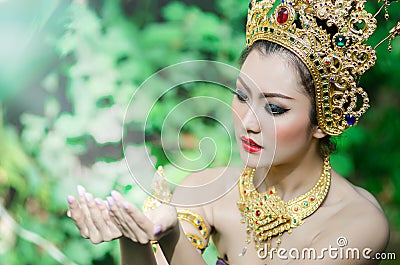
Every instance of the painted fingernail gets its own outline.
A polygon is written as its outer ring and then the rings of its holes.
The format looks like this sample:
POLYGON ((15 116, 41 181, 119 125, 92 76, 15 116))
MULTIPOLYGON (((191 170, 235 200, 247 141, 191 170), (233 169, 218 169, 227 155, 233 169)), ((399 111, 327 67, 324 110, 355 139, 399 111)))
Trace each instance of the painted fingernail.
POLYGON ((159 234, 162 230, 162 229, 161 225, 156 225, 154 228, 154 232, 153 230, 154 234, 155 235, 159 234))
POLYGON ((68 204, 72 204, 74 199, 73 196, 70 195, 68 196, 67 197, 68 204))
POLYGON ((91 199, 91 194, 87 193, 85 193, 85 198, 87 202, 90 202, 92 198, 91 199))
POLYGON ((80 196, 84 196, 86 191, 85 190, 81 185, 78 185, 77 188, 78 193, 80 196))
POLYGON ((107 197, 106 199, 108 204, 110 207, 114 205, 114 202, 112 197, 107 197))
POLYGON ((113 190, 111 193, 112 196, 115 201, 118 201, 119 200, 118 196, 118 192, 117 192, 113 190))
POLYGON ((121 203, 125 210, 128 210, 130 208, 128 203, 127 202, 123 202, 121 203))
POLYGON ((97 198, 96 197, 95 201, 97 205, 101 206, 103 203, 103 201, 101 199, 97 198))

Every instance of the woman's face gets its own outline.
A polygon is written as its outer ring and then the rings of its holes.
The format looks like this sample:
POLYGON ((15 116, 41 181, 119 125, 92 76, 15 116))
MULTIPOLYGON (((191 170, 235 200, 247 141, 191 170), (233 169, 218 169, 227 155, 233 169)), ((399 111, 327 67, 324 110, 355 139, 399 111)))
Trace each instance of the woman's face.
POLYGON ((279 165, 296 161, 310 151, 311 145, 317 141, 310 123, 310 117, 311 103, 310 99, 305 93, 297 73, 285 57, 278 55, 262 55, 258 50, 252 50, 248 56, 242 67, 240 76, 237 81, 237 89, 242 96, 235 96, 232 103, 233 114, 236 137, 239 146, 241 158, 245 164, 251 167, 268 167, 272 165, 279 165))

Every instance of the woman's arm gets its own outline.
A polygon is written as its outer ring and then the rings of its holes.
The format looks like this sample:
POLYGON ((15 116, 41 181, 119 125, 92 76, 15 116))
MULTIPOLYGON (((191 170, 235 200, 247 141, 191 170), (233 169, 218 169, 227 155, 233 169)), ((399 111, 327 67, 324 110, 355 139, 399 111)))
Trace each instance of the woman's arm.
POLYGON ((169 264, 172 265, 193 264, 194 265, 206 265, 206 264, 202 257, 201 252, 194 247, 187 238, 179 222, 178 225, 169 233, 158 241, 163 251, 165 257, 169 264))
POLYGON ((158 240, 163 253, 170 265, 180 265, 185 264, 202 265, 206 264, 202 258, 201 252, 194 248, 186 236, 181 226, 177 220, 177 214, 175 208, 169 205, 161 205, 159 208, 143 213, 132 204, 128 202, 117 192, 113 192, 113 202, 110 201, 112 215, 116 223, 120 224, 123 234, 125 238, 120 240, 121 252, 121 260, 122 264, 166 264, 161 255, 158 255, 157 263, 155 261, 151 246, 149 242, 152 240, 158 240), (139 243, 143 245, 138 247, 139 243))
POLYGON ((141 244, 134 242, 128 238, 124 237, 119 239, 120 247, 121 260, 120 265, 137 265, 141 264, 146 265, 155 265, 160 264, 156 260, 153 253, 153 249, 150 243, 145 244, 141 244))

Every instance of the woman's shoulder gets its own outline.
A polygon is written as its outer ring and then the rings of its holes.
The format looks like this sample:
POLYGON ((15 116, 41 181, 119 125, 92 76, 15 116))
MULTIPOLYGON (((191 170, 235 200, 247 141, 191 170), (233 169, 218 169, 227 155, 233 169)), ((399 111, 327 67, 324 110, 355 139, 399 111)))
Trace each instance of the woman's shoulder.
POLYGON ((353 213, 359 212, 363 215, 371 215, 378 216, 386 220, 386 218, 381 207, 375 197, 371 193, 364 189, 353 184, 349 181, 335 172, 332 175, 331 189, 330 190, 332 202, 338 203, 344 210, 348 210, 353 213))
POLYGON ((240 172, 241 174, 242 167, 216 167, 212 168, 208 168, 200 171, 194 172, 191 173, 186 176, 181 183, 181 185, 205 185, 209 183, 214 182, 221 178, 238 179, 240 172))
MULTIPOLYGON (((206 224, 209 229, 214 226, 214 220, 213 209, 215 202, 219 203, 224 200, 226 194, 231 192, 236 185, 240 172, 241 174, 242 167, 217 167, 215 168, 209 168, 188 174, 174 191, 173 200, 178 200, 185 201, 186 204, 177 208, 180 210, 188 210, 197 214, 203 218, 206 224), (191 203, 187 204, 187 202, 191 202, 194 195, 196 198, 196 203, 191 203)), ((184 231, 192 229, 185 224, 184 224, 184 231)))
POLYGON ((332 181, 330 190, 328 194, 327 201, 325 205, 327 209, 331 209, 330 214, 331 218, 325 224, 333 229, 328 229, 320 235, 322 242, 324 237, 332 241, 332 237, 345 237, 348 241, 348 247, 356 247, 361 249, 370 248, 374 252, 384 251, 388 242, 389 236, 389 226, 385 215, 379 204, 372 194, 365 190, 351 183, 347 180, 336 173, 332 174, 332 181))

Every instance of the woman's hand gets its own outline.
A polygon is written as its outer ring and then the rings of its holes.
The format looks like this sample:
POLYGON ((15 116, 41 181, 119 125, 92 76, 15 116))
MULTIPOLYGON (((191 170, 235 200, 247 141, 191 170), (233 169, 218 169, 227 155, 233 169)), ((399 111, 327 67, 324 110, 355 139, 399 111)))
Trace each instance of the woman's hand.
POLYGON ((158 240, 177 226, 178 222, 175 207, 163 204, 154 210, 147 211, 143 213, 134 205, 125 200, 118 192, 114 191, 111 192, 112 197, 107 197, 106 202, 98 198, 94 199, 92 195, 85 190, 82 186, 78 186, 78 198, 76 199, 72 196, 68 196, 68 201, 69 207, 68 216, 72 218, 80 232, 82 237, 90 239, 92 243, 97 244, 103 242, 108 242, 123 236, 141 244, 146 244, 151 241, 158 240))
POLYGON ((142 212, 134 205, 125 200, 118 192, 114 191, 111 193, 113 197, 107 197, 107 201, 110 208, 112 219, 120 228, 124 237, 131 239, 132 241, 144 244, 154 240, 158 240, 176 227, 178 223, 176 209, 172 206, 164 204, 153 210, 142 212))
POLYGON ((113 240, 121 237, 122 233, 117 224, 113 222, 107 203, 98 198, 94 199, 92 194, 86 192, 86 191, 82 186, 78 186, 78 201, 72 196, 67 196, 69 207, 68 216, 72 218, 79 230, 82 237, 90 239, 92 243, 96 244, 113 240))

